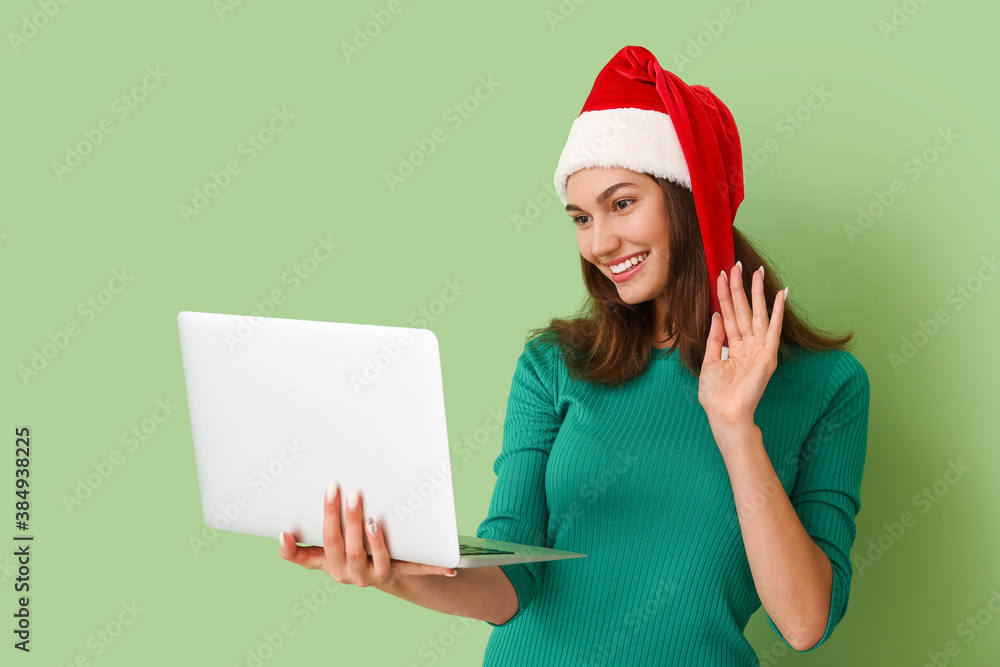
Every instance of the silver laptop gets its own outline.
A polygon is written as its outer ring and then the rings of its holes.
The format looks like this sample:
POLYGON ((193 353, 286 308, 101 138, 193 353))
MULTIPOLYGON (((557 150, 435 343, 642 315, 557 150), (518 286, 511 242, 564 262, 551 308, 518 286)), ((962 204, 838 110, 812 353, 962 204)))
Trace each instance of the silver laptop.
POLYGON ((438 341, 434 333, 425 329, 182 311, 177 317, 203 517, 214 528, 276 539, 281 531, 291 532, 299 543, 322 545, 323 494, 331 481, 341 487, 341 521, 345 525, 345 498, 352 489, 361 493, 365 515, 374 517, 383 531, 392 558, 444 567, 473 567, 580 557, 586 554, 458 535, 438 341))

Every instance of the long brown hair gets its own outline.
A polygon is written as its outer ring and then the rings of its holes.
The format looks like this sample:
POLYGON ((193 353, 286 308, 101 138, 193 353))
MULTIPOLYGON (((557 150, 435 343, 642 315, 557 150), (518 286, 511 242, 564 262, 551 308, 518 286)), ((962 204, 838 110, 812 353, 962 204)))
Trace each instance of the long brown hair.
MULTIPOLYGON (((539 336, 559 344, 571 376, 576 379, 604 385, 614 385, 637 377, 645 371, 653 353, 651 348, 656 326, 653 300, 635 304, 625 303, 619 296, 616 286, 595 266, 581 255, 581 266, 588 297, 576 316, 569 319, 553 318, 547 326, 531 329, 525 342, 539 336)), ((676 337, 668 353, 678 352, 692 374, 699 376, 711 323, 710 280, 692 191, 663 178, 654 177, 664 193, 669 219, 669 241, 670 249, 666 293, 666 320, 663 332, 666 338, 676 337)), ((784 307, 777 365, 785 363, 798 348, 814 350, 844 349, 853 336, 851 331, 839 337, 826 334, 812 326, 789 302, 784 307)), ((733 226, 735 260, 742 261, 744 290, 749 301, 753 271, 763 264, 765 274, 763 287, 769 320, 776 293, 786 285, 772 265, 739 229, 733 226)))

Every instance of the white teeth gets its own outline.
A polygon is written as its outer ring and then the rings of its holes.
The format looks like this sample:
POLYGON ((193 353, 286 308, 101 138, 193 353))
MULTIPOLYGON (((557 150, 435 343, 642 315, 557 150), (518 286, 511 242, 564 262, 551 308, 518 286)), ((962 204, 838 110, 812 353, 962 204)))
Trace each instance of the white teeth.
POLYGON ((616 274, 620 273, 636 265, 647 257, 649 253, 643 253, 617 265, 614 265, 610 267, 613 273, 616 274))

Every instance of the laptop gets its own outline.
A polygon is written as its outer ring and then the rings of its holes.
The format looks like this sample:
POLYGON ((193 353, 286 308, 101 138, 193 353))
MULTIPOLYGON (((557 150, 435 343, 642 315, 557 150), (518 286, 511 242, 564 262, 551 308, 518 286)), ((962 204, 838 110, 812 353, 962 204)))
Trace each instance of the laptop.
POLYGON ((281 531, 290 532, 302 544, 323 545, 323 496, 330 482, 338 482, 341 490, 341 526, 345 525, 346 496, 352 489, 360 492, 365 514, 377 520, 392 558, 444 567, 463 568, 582 557, 586 554, 474 537, 458 534, 438 340, 428 329, 182 311, 177 319, 203 519, 213 528, 276 539, 281 531))

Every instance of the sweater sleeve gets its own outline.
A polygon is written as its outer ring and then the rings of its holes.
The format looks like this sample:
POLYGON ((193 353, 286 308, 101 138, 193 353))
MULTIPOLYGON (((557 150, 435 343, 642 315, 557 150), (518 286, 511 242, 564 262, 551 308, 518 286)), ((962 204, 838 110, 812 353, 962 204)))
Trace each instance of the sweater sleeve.
MULTIPOLYGON (((551 548, 552 541, 547 534, 549 514, 545 488, 545 473, 550 450, 561 423, 556 411, 552 348, 529 341, 516 363, 504 421, 501 452, 494 461, 493 470, 497 477, 488 513, 477 529, 477 537, 551 548)), ((507 623, 519 617, 531 600, 539 584, 545 562, 530 562, 500 566, 516 590, 519 609, 507 623)))
MULTIPOLYGON (((860 510, 860 488, 866 454, 870 387, 866 371, 853 355, 845 352, 835 365, 827 383, 823 404, 825 408, 800 449, 797 476, 789 498, 806 531, 830 559, 833 578, 828 622, 824 634, 814 646, 801 652, 808 652, 825 642, 846 612, 852 573, 850 551, 856 536, 855 518, 860 510)), ((788 643, 767 614, 769 624, 783 641, 788 643)))

